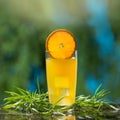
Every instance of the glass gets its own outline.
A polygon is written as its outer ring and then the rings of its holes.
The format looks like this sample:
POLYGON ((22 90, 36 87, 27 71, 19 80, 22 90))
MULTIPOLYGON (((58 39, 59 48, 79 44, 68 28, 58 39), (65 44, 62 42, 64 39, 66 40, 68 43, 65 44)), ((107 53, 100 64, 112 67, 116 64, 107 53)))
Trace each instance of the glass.
POLYGON ((57 105, 64 106, 73 104, 75 102, 76 90, 77 74, 77 51, 75 51, 71 58, 67 59, 55 59, 51 57, 47 51, 46 52, 46 68, 47 80, 48 92, 49 98, 49 102, 53 104, 57 102, 58 101, 57 105))

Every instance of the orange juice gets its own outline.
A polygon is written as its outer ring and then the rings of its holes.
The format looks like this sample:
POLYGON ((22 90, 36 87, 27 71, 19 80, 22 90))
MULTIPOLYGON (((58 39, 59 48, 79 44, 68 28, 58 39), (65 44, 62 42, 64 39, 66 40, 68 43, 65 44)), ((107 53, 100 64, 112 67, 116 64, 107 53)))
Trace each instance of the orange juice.
POLYGON ((77 70, 77 58, 73 57, 69 59, 60 59, 46 58, 46 64, 47 80, 48 89, 49 99, 50 103, 54 104, 56 102, 61 98, 62 98, 58 103, 58 105, 70 105, 74 103, 75 101, 76 88, 77 70))

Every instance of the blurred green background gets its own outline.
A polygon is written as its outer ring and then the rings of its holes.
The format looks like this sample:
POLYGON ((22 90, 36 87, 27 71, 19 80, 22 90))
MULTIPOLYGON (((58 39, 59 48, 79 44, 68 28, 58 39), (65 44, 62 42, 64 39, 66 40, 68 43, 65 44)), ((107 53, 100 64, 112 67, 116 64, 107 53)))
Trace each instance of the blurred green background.
POLYGON ((36 77, 39 81, 41 86, 42 91, 47 91, 46 79, 45 72, 45 41, 50 32, 56 29, 63 28, 68 30, 72 32, 77 40, 78 58, 78 75, 77 90, 77 94, 85 94, 83 95, 93 94, 95 89, 102 83, 102 88, 112 91, 106 98, 110 101, 120 103, 120 39, 120 13, 119 15, 120 7, 120 0, 62 0, 0 0, 0 98, 1 104, 3 98, 7 96, 3 91, 11 90, 16 91, 16 86, 32 91, 36 90, 36 77))

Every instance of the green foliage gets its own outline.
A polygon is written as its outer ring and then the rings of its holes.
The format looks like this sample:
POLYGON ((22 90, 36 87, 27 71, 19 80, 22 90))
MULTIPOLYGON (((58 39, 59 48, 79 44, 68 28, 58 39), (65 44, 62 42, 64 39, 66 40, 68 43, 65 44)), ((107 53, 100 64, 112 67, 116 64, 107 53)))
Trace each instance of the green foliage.
POLYGON ((8 102, 6 102, 6 106, 4 107, 5 109, 14 108, 16 110, 27 112, 29 113, 34 112, 36 113, 41 112, 47 112, 49 108, 50 105, 48 101, 48 95, 46 94, 37 94, 36 92, 32 93, 31 93, 28 91, 26 91, 20 88, 17 88, 19 92, 20 93, 12 92, 7 92, 9 91, 5 92, 11 95, 11 96, 7 98, 4 99, 8 102))
POLYGON ((4 100, 6 101, 4 106, 2 107, 7 110, 10 109, 15 110, 21 112, 31 113, 35 114, 50 115, 55 114, 59 115, 63 115, 68 111, 72 109, 73 109, 78 113, 76 114, 80 113, 80 116, 84 117, 87 115, 94 118, 97 116, 103 116, 105 111, 104 107, 105 108, 107 108, 107 110, 117 112, 119 109, 111 105, 104 101, 104 97, 107 93, 108 95, 108 91, 102 90, 100 92, 100 87, 102 86, 99 86, 97 90, 96 88, 95 94, 92 97, 88 96, 77 96, 74 104, 70 106, 57 106, 57 103, 63 98, 61 98, 54 104, 50 104, 48 98, 48 94, 46 93, 36 93, 38 92, 30 93, 29 91, 21 89, 22 88, 17 88, 18 92, 14 92, 8 91, 5 92, 11 96, 5 98, 4 100))
MULTIPOLYGON (((0 99, 4 97, 3 91, 8 90, 15 90, 15 87, 13 86, 17 86, 23 88, 27 88, 27 87, 29 83, 31 66, 38 66, 41 70, 41 67, 44 71, 45 65, 45 58, 44 60, 45 48, 44 48, 46 33, 45 28, 40 28, 35 24, 30 21, 24 19, 20 19, 8 13, 7 9, 6 11, 1 5, 0 8, 0 93, 2 93, 0 97, 0 99)), ((45 81, 45 77, 43 74, 43 84, 45 81)), ((45 84, 41 87, 45 88, 46 85, 45 84)))

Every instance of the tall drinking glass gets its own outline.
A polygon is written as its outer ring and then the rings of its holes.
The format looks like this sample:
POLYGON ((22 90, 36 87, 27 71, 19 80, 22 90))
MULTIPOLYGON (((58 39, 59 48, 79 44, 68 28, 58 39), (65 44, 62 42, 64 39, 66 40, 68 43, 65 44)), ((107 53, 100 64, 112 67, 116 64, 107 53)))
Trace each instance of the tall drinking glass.
POLYGON ((75 102, 76 90, 77 74, 77 50, 75 50, 73 56, 72 54, 71 58, 63 59, 55 59, 50 56, 48 51, 46 51, 46 70, 47 80, 48 92, 49 98, 49 102, 53 104, 59 101, 57 105, 64 106, 73 104, 75 102))

